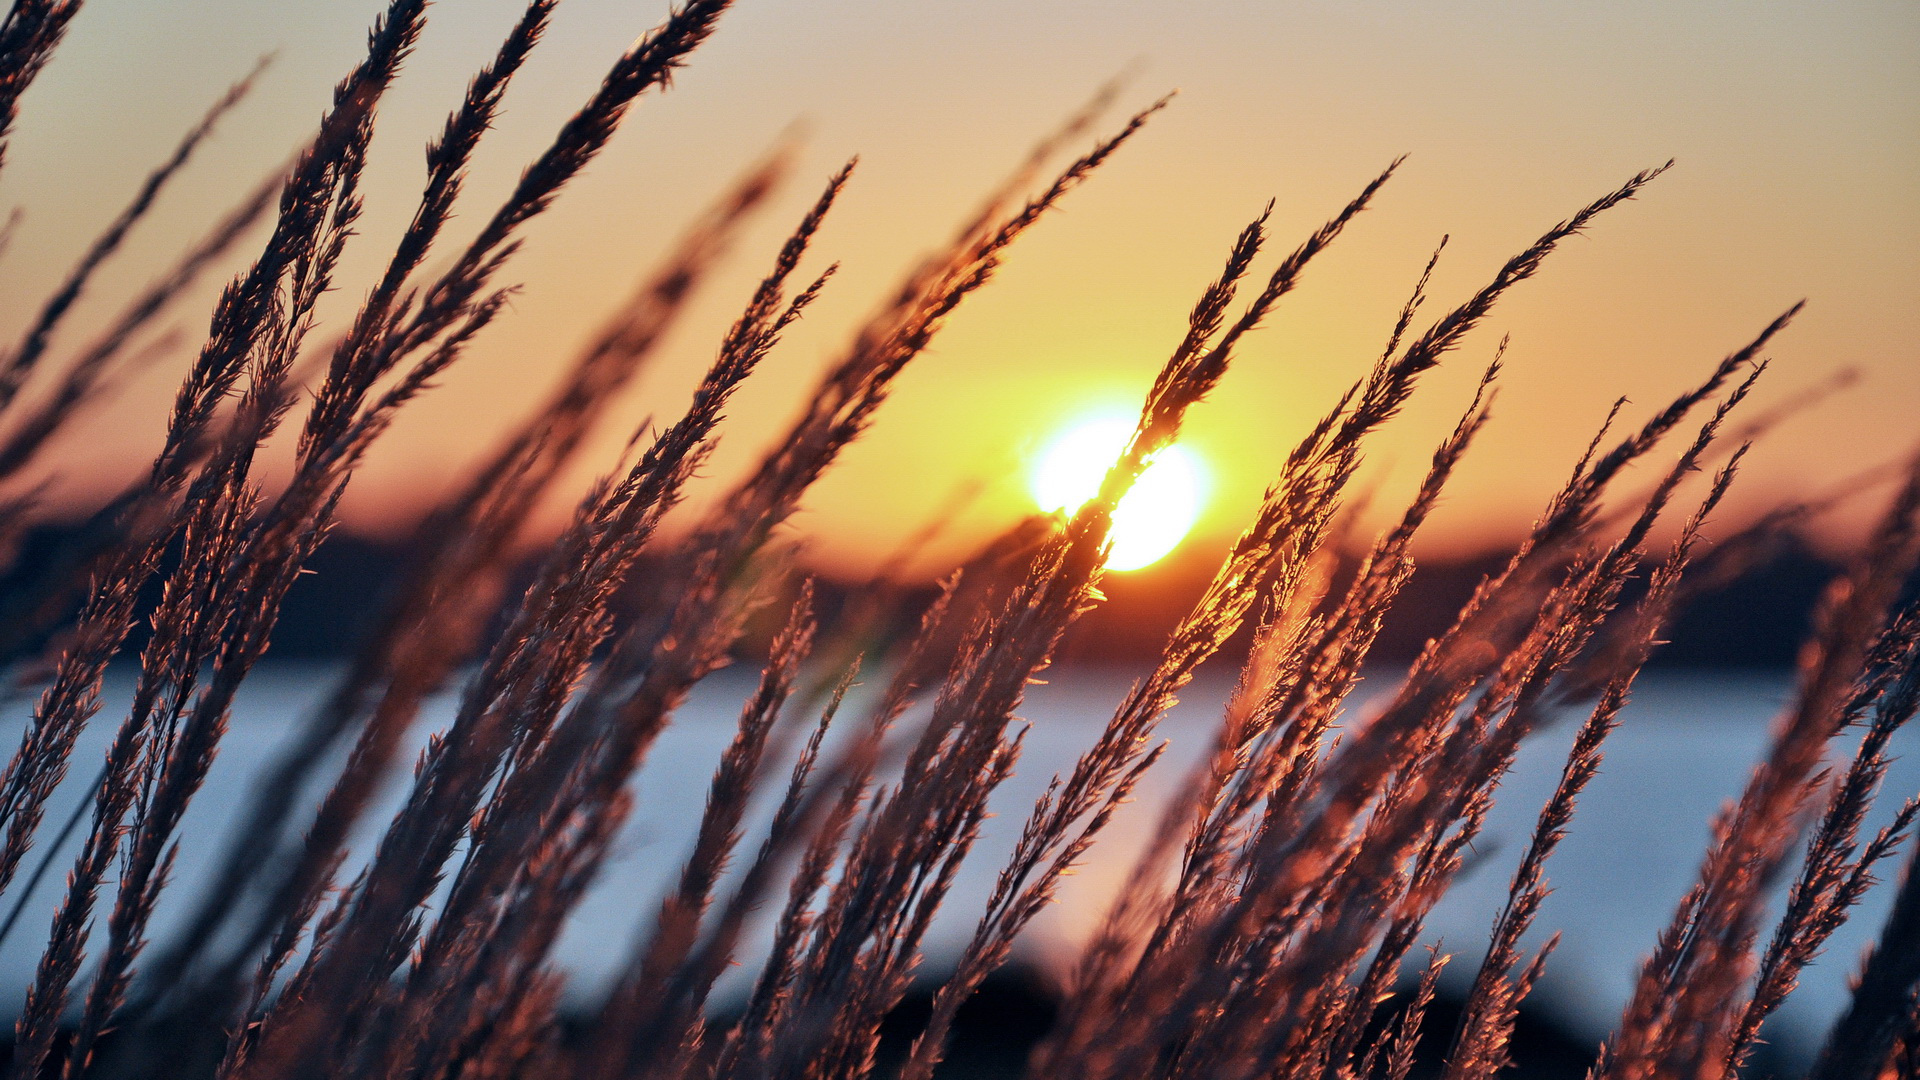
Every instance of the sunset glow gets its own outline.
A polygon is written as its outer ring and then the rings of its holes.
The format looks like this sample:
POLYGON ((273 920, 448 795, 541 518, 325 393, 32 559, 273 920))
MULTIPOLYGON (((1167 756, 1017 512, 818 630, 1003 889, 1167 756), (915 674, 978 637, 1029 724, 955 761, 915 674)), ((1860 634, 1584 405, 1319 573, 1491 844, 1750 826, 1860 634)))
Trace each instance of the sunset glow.
MULTIPOLYGON (((648 94, 603 153, 530 229, 508 275, 514 300, 366 457, 340 504, 341 527, 358 535, 401 536, 524 416, 680 243, 681 231, 771 147, 796 136, 786 179, 710 268, 528 528, 550 536, 645 420, 676 416, 788 232, 843 161, 861 160, 816 249, 841 269, 727 410, 727 426, 687 497, 691 513, 752 472, 810 388, 899 284, 1130 57, 1143 61, 1111 109, 1041 171, 1056 169, 1171 88, 1180 96, 1032 230, 890 391, 869 432, 828 470, 795 521, 813 566, 849 574, 896 551, 982 471, 1011 476, 956 522, 917 571, 934 578, 1031 511, 1032 452, 1077 416, 1121 414, 1151 382, 1231 240, 1275 198, 1267 256, 1291 250, 1399 154, 1411 156, 1374 203, 1237 349, 1238 362, 1186 427, 1205 447, 1206 493, 1192 536, 1223 544, 1243 528, 1286 455, 1371 363, 1441 234, 1452 236, 1411 335, 1469 296, 1540 231, 1637 170, 1677 157, 1676 169, 1548 261, 1377 435, 1364 466, 1379 495, 1355 524, 1378 530, 1453 427, 1492 348, 1512 334, 1499 410, 1416 543, 1424 553, 1466 557, 1523 536, 1616 396, 1635 424, 1797 299, 1809 301, 1753 395, 1759 409, 1800 401, 1844 368, 1859 382, 1784 422, 1745 459, 1724 518, 1740 522, 1907 439, 1920 397, 1920 304, 1920 21, 1909 4, 1316 4, 888 4, 860 0, 834 5, 743 4, 668 93, 648 94)), ((74 348, 270 173, 280 169, 365 48, 365 27, 384 0, 156 0, 83 17, 8 136, 6 198, 27 212, 0 265, 0 317, 16 336, 190 122, 264 53, 281 55, 81 298, 61 348, 74 348)), ((383 111, 341 280, 374 281, 417 207, 424 146, 525 6, 525 0, 439 4, 405 66, 408 90, 383 111)), ((179 348, 126 373, 124 388, 89 405, 20 479, 54 516, 81 519, 139 479, 166 435, 151 403, 171 399, 220 289, 257 256, 265 230, 241 243, 178 301, 179 348)), ((488 134, 438 257, 459 250, 659 8, 585 0, 555 7, 551 40, 530 55, 488 134)), ((1826 546, 1867 526, 1868 503, 1854 499, 1806 526, 1826 546)), ((311 348, 351 320, 364 287, 325 293, 311 348)), ((280 476, 292 447, 284 439, 267 448, 280 476)))
MULTIPOLYGON (((1197 518, 1202 499, 1202 471, 1196 457, 1177 444, 1162 451, 1139 478, 1114 512, 1109 569, 1125 571, 1147 567, 1173 550, 1188 533, 1197 518)), ((1029 489, 1041 510, 1072 513, 1097 493, 1102 479, 1131 436, 1135 425, 1127 418, 1115 417, 1084 421, 1058 435, 1034 459, 1029 489)))

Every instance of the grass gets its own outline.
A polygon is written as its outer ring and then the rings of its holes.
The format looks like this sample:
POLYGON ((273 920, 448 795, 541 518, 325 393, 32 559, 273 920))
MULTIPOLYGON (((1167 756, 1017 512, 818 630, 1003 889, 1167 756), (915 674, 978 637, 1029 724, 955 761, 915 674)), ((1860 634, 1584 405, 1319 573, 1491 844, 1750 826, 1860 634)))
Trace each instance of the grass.
MULTIPOLYGON (((79 842, 11 1048, 9 1076, 831 1078, 873 1074, 883 1029, 921 977, 922 944, 1023 745, 1016 710, 1077 616, 1098 603, 1113 506, 1231 366, 1235 352, 1394 176, 1395 161, 1267 272, 1268 216, 1248 223, 1197 300, 1097 497, 1070 517, 1008 535, 950 577, 932 607, 913 612, 885 568, 838 619, 821 620, 780 532, 815 482, 872 423, 896 378, 1032 229, 1161 109, 1155 102, 1046 179, 1050 162, 1091 128, 1110 94, 1068 122, 864 323, 763 459, 681 537, 660 531, 714 447, 731 397, 830 281, 809 250, 855 167, 833 174, 726 335, 684 415, 643 431, 521 575, 530 514, 677 317, 690 290, 791 166, 775 154, 724 193, 570 367, 556 392, 421 523, 376 630, 261 784, 178 933, 150 941, 150 919, 242 684, 270 644, 282 599, 333 524, 335 504, 398 410, 432 389, 502 310, 519 238, 722 20, 726 0, 689 0, 626 51, 463 250, 441 250, 470 159, 555 5, 533 0, 432 144, 416 213, 350 322, 322 347, 309 340, 362 206, 361 171, 384 96, 424 26, 423 0, 392 0, 307 146, 78 352, 52 348, 76 300, 253 76, 215 105, 94 244, 0 362, 0 477, 16 477, 84 408, 158 353, 138 344, 192 283, 270 219, 261 251, 225 288, 165 420, 167 438, 148 471, 93 520, 90 544, 22 604, 13 640, 57 627, 46 654, 21 668, 40 694, 0 784, 0 892, 11 905, 62 852, 36 844, 83 727, 118 720, 90 786, 79 842), (691 688, 732 654, 748 621, 777 595, 796 596, 713 780, 692 851, 605 998, 564 1024, 552 946, 632 810, 629 782, 691 688), (458 714, 430 739, 370 858, 349 864, 347 848, 431 694, 456 689, 458 714), (102 717, 101 682, 140 618, 152 625, 126 714, 102 717), (291 420, 299 435, 291 478, 269 488, 254 473, 259 447, 291 420), (711 997, 720 974, 743 959, 761 964, 746 1001, 724 1014, 711 997), (777 801, 757 849, 743 850, 753 799, 777 801), (742 952, 743 934, 762 915, 774 924, 766 957, 742 952), (882 684, 871 707, 841 707, 860 670, 882 684)), ((1154 729, 1197 671, 1245 629, 1255 642, 1206 756, 1171 801, 1075 968, 1027 1075, 1104 1078, 1408 1077, 1446 955, 1420 952, 1425 918, 1456 877, 1521 743, 1557 711, 1587 712, 1498 913, 1440 1065, 1447 1080, 1484 1080, 1505 1070, 1520 1011, 1554 945, 1530 946, 1553 855, 1664 626, 1695 583, 1771 543, 1816 504, 1784 508, 1706 548, 1702 533, 1767 419, 1727 434, 1794 307, 1632 432, 1601 429, 1520 546, 1357 727, 1329 736, 1412 569, 1411 544, 1492 413, 1503 347, 1399 520, 1374 539, 1351 577, 1333 575, 1367 442, 1562 243, 1653 183, 1665 166, 1635 175, 1542 234, 1464 302, 1429 320, 1426 268, 1375 363, 1299 442, 1215 576, 1094 743, 1031 807, 962 955, 933 992, 925 1027, 889 1069, 910 1080, 936 1075, 958 1017, 1160 756, 1154 729), (1627 468, 1663 460, 1650 488, 1621 492, 1627 468)), ((1902 844, 1916 805, 1864 835, 1895 733, 1920 707, 1920 614, 1901 599, 1920 552, 1920 470, 1907 467, 1877 526, 1826 599, 1768 754, 1714 828, 1712 844, 1593 1068, 1599 1080, 1741 1076, 1767 1019, 1902 844)), ((1911 1075, 1920 1046, 1920 877, 1908 865, 1887 925, 1814 1069, 1820 1078, 1911 1075)), ((16 0, 0 29, 0 134, 81 4, 16 0)), ((16 535, 33 516, 33 492, 10 497, 5 528, 16 535)))

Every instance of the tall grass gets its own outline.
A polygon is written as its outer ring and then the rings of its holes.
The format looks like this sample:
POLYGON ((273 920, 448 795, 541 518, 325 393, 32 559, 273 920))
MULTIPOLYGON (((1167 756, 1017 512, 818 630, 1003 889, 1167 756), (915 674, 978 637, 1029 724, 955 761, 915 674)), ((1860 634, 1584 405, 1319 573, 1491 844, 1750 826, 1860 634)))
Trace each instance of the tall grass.
MULTIPOLYGON (((57 626, 46 655, 21 670, 41 687, 19 747, 0 775, 0 891, 11 906, 62 853, 44 819, 137 618, 150 623, 133 694, 90 781, 80 842, 14 1033, 9 1076, 784 1078, 822 1080, 875 1073, 882 1025, 920 977, 925 940, 1022 749, 1021 701, 1078 616, 1098 603, 1114 507, 1229 369, 1238 348, 1390 181, 1395 161, 1266 272, 1268 214, 1247 224, 1198 298, 1098 495, 1072 515, 990 546, 916 613, 882 572, 848 613, 823 621, 778 536, 814 484, 868 428, 900 375, 1030 230, 1153 118, 1155 102, 1045 180, 1048 163, 1092 126, 1108 93, 1049 140, 863 324, 762 460, 678 538, 660 531, 713 450, 732 397, 828 284, 833 270, 801 271, 854 166, 839 169, 778 251, 682 415, 642 431, 522 574, 530 515, 680 314, 686 299, 792 165, 775 153, 722 195, 575 360, 556 391, 423 520, 375 630, 266 775, 176 934, 149 940, 188 810, 220 748, 239 689, 270 644, 283 600, 333 525, 336 503, 396 412, 430 391, 502 310, 519 237, 720 23, 726 0, 690 0, 625 52, 465 247, 437 260, 473 154, 555 6, 534 0, 446 119, 410 223, 339 336, 317 351, 308 342, 362 208, 361 176, 383 99, 425 25, 422 0, 392 0, 306 147, 72 356, 53 347, 74 303, 252 76, 215 104, 87 251, 0 365, 0 476, 11 476, 148 355, 135 343, 263 217, 272 223, 260 252, 226 287, 175 398, 152 467, 91 522, 89 544, 21 606, 11 641, 57 626), (757 610, 797 593, 711 785, 692 851, 602 1000, 567 1018, 552 947, 633 809, 630 781, 694 685, 728 659, 757 610), (457 715, 430 737, 391 821, 365 821, 429 695, 455 690, 457 715), (259 448, 291 419, 299 436, 290 479, 268 488, 256 473, 259 448), (723 1009, 715 982, 740 961, 760 963, 745 1001, 723 1009), (756 849, 741 849, 758 798, 777 803, 756 849), (843 695, 862 669, 881 687, 854 716, 843 695), (380 836, 368 860, 348 863, 348 839, 371 823, 380 836), (759 912, 773 920, 764 958, 741 945, 759 912)), ((1254 642, 1208 752, 1169 802, 1066 986, 1059 1017, 1028 1065, 1032 1077, 1406 1078, 1447 956, 1419 953, 1426 918, 1457 877, 1521 744, 1558 710, 1587 712, 1493 924, 1440 1068, 1449 1080, 1489 1079, 1507 1067, 1518 1016, 1554 945, 1530 946, 1551 863, 1643 667, 1696 576, 1706 528, 1767 417, 1726 435, 1794 306, 1624 436, 1610 416, 1517 550, 1354 727, 1330 737, 1412 569, 1412 543, 1493 411, 1504 342, 1408 506, 1345 580, 1332 575, 1367 443, 1560 244, 1641 193, 1666 166, 1637 174, 1544 232, 1467 299, 1425 324, 1430 261, 1374 364, 1298 443, 1213 579, 1090 748, 1034 804, 898 1075, 923 1080, 938 1071, 958 1016, 1161 757, 1154 730, 1197 670, 1245 628, 1254 642), (1621 492, 1627 466, 1666 454, 1651 488, 1621 492)), ((1896 731, 1920 708, 1920 613, 1901 601, 1920 548, 1920 468, 1909 467, 1875 530, 1830 592, 1768 753, 1730 809, 1593 1069, 1598 1080, 1740 1076, 1768 1018, 1904 841, 1916 804, 1863 837, 1896 731), (1792 880, 1783 911, 1767 907, 1778 879, 1792 880)), ((1889 920, 1818 1060, 1821 1078, 1911 1075, 1920 1042, 1920 878, 1909 865, 1889 920)), ((80 4, 16 0, 0 29, 0 137, 80 4)), ((1720 542, 1711 557, 1734 564, 1805 514, 1789 506, 1720 542)), ((32 520, 31 492, 9 499, 6 531, 32 520)))

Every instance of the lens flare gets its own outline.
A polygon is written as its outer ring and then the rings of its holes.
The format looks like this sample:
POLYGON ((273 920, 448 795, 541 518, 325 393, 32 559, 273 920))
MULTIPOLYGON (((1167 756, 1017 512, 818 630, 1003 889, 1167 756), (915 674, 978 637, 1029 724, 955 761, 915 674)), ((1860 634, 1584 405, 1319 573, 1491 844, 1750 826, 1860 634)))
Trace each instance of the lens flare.
MULTIPOLYGON (((1200 464, 1191 453, 1176 444, 1159 452, 1119 504, 1113 516, 1109 568, 1123 571, 1147 567, 1173 550, 1191 529, 1200 510, 1202 480, 1200 464)), ((1053 438, 1036 458, 1029 480, 1030 493, 1041 510, 1073 512, 1098 492, 1102 479, 1135 430, 1133 420, 1115 417, 1082 422, 1053 438)))

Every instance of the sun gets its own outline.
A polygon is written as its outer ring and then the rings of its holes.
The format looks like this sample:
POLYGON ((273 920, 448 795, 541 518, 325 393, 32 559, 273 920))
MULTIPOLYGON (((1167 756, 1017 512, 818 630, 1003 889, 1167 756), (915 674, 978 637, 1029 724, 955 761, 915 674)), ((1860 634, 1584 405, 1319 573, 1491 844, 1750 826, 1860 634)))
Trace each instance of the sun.
MULTIPOLYGON (((1113 517, 1108 568, 1122 571, 1143 568, 1165 556, 1188 534, 1198 515, 1202 497, 1202 471, 1196 456, 1176 444, 1160 451, 1117 507, 1113 517)), ((1134 422, 1121 416, 1083 421, 1055 436, 1036 457, 1029 478, 1030 493, 1041 510, 1072 512, 1095 495, 1106 472, 1126 446, 1134 430, 1134 422)))

